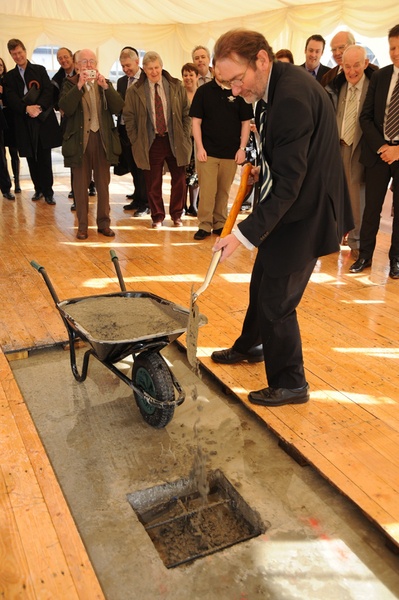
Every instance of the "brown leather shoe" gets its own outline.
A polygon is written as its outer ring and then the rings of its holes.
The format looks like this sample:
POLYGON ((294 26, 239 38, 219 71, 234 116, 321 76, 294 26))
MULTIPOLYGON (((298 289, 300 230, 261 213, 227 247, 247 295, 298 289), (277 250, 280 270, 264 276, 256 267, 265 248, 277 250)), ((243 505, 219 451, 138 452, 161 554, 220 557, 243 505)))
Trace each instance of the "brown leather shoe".
POLYGON ((88 238, 88 235, 87 230, 78 230, 76 237, 79 240, 84 240, 88 238))
POLYGON ((98 229, 98 233, 99 233, 107 237, 114 237, 115 235, 115 233, 111 228, 107 227, 106 228, 98 229))

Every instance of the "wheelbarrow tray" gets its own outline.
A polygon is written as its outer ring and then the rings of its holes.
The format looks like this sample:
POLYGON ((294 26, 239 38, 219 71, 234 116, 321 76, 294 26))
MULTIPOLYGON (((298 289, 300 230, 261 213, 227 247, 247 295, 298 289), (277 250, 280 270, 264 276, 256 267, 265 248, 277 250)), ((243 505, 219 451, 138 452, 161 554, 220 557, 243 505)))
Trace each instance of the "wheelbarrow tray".
POLYGON ((76 336, 87 342, 91 347, 99 360, 114 363, 119 361, 131 354, 136 354, 148 348, 161 348, 172 342, 186 332, 189 316, 189 310, 148 292, 136 292, 125 291, 121 292, 68 299, 57 303, 56 305, 67 326, 71 328, 76 336))

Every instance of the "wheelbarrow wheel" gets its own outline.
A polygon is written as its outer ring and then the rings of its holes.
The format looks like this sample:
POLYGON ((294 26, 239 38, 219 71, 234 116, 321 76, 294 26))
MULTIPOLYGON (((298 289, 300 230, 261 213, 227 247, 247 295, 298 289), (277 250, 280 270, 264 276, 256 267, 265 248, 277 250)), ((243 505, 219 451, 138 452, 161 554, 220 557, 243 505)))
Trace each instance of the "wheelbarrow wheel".
MULTIPOLYGON (((174 388, 172 378, 169 370, 163 358, 158 353, 144 352, 135 357, 133 365, 132 376, 132 380, 135 386, 142 389, 149 394, 159 402, 170 402, 174 400, 174 388)), ((134 391, 135 400, 144 419, 151 426, 157 428, 163 428, 170 422, 174 414, 175 406, 170 406, 164 407, 151 404, 147 401, 143 395, 134 391)))

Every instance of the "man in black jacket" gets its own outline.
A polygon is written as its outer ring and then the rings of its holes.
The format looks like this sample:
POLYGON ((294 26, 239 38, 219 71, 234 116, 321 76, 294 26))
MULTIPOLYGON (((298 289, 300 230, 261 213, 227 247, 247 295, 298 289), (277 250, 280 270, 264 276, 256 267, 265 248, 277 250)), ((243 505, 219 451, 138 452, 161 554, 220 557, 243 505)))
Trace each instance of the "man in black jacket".
POLYGON ((238 225, 239 229, 216 242, 214 250, 223 249, 222 260, 227 259, 241 243, 249 249, 258 248, 250 285, 250 299, 241 334, 232 348, 213 352, 212 359, 217 363, 231 364, 243 361, 258 362, 264 357, 268 387, 248 394, 250 402, 264 406, 276 406, 308 402, 309 390, 304 371, 301 339, 296 311, 319 256, 339 251, 342 234, 353 228, 349 197, 341 159, 335 115, 330 101, 321 86, 303 70, 288 63, 275 62, 272 49, 262 34, 245 30, 233 30, 221 36, 214 47, 215 72, 223 83, 230 86, 233 94, 242 96, 249 104, 258 101, 256 112, 260 141, 262 171, 260 200, 252 213, 238 225))
POLYGON ((9 52, 16 64, 15 68, 7 72, 4 81, 4 93, 7 105, 14 115, 15 130, 17 146, 20 156, 26 156, 31 177, 35 190, 32 200, 36 201, 43 197, 48 205, 54 205, 53 190, 53 178, 51 156, 51 148, 61 146, 61 131, 53 109, 53 87, 46 70, 43 66, 31 64, 27 57, 26 49, 23 43, 17 39, 10 39, 7 45, 9 52))
POLYGON ((353 273, 358 273, 371 266, 372 258, 374 252, 382 208, 389 183, 392 177, 393 205, 394 209, 391 244, 389 251, 390 267, 389 276, 393 279, 399 279, 399 23, 389 31, 388 36, 390 57, 393 64, 374 72, 371 78, 367 93, 360 116, 360 123, 363 133, 360 161, 365 167, 366 185, 365 206, 360 234, 359 259, 348 269, 353 273))

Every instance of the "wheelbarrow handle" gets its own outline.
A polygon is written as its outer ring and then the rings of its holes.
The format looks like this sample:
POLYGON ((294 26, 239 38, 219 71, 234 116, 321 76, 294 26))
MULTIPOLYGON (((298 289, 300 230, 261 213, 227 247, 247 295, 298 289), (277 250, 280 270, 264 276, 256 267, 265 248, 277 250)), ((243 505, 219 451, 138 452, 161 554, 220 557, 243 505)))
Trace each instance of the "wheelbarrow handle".
POLYGON ((31 266, 34 268, 39 272, 40 272, 40 270, 44 268, 44 267, 40 265, 40 264, 33 260, 31 261, 30 262, 31 266))
POLYGON ((122 292, 126 292, 126 288, 122 273, 121 271, 118 257, 114 249, 110 249, 110 255, 117 275, 120 287, 122 292))
POLYGON ((31 261, 30 262, 31 266, 37 270, 42 276, 54 301, 56 305, 58 305, 60 301, 58 296, 50 280, 44 267, 40 265, 40 264, 33 260, 31 261))

